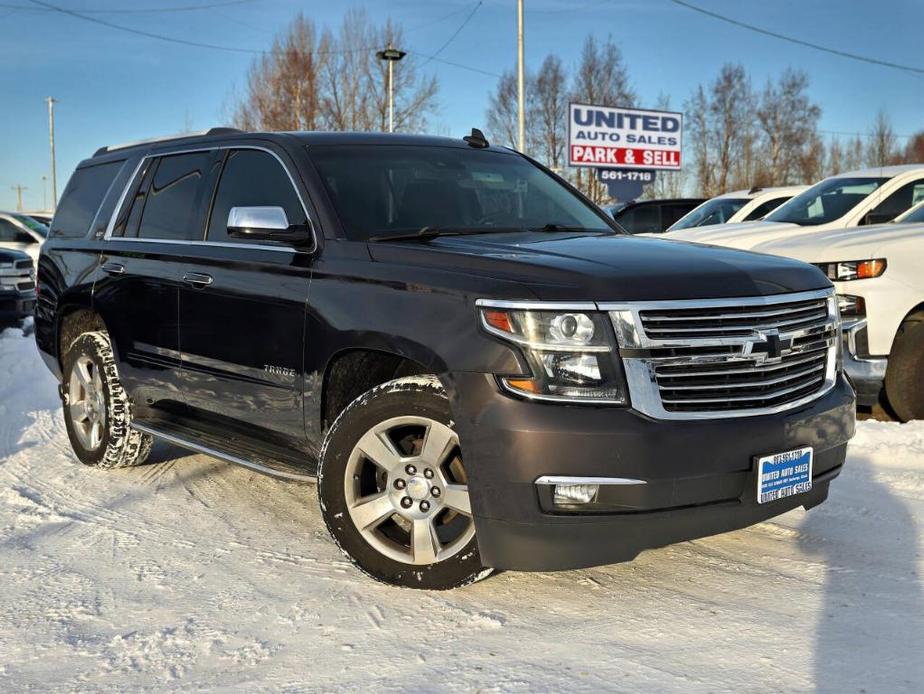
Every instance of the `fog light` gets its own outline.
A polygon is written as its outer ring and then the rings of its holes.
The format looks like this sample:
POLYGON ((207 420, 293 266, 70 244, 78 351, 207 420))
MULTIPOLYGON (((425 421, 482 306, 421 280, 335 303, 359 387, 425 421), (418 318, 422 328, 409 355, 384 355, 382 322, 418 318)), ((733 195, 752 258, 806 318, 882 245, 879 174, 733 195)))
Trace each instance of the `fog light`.
POLYGON ((593 484, 555 484, 553 494, 553 500, 556 505, 588 504, 593 502, 596 498, 599 490, 599 485, 593 484))

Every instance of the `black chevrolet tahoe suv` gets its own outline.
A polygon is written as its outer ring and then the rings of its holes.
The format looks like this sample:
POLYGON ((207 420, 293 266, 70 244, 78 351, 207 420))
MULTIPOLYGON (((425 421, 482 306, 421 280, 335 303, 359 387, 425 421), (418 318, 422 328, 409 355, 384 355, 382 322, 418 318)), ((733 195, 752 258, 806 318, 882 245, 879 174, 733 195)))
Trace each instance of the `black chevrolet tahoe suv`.
POLYGON ((0 329, 8 325, 17 323, 24 318, 32 315, 36 301, 36 289, 34 268, 32 258, 24 252, 17 250, 0 248, 0 329))
POLYGON ((435 589, 465 585, 496 569, 558 570, 629 560, 645 549, 735 529, 825 500, 854 430, 854 394, 839 364, 839 321, 832 286, 818 269, 789 259, 627 235, 568 183, 526 156, 488 144, 477 131, 462 140, 404 135, 325 133, 257 134, 215 128, 205 134, 101 149, 80 164, 67 186, 39 262, 36 337, 42 356, 59 380, 68 435, 80 462, 103 469, 140 464, 155 438, 289 480, 316 480, 324 519, 337 544, 362 571, 388 584, 435 589))

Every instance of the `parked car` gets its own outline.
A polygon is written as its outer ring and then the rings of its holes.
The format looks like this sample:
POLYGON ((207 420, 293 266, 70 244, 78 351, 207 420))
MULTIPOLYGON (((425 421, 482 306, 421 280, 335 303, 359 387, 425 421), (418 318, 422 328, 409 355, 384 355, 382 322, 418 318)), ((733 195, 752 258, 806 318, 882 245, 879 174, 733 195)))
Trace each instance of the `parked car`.
POLYGON ((924 255, 924 201, 891 224, 828 231, 823 233, 798 235, 756 246, 754 250, 801 259, 817 265, 834 283, 838 293, 841 315, 844 321, 844 360, 846 371, 857 392, 859 405, 875 405, 884 393, 891 408, 901 420, 924 419, 924 255))
POLYGON ((23 213, 27 216, 47 227, 50 227, 53 217, 53 213, 50 212, 38 211, 33 212, 31 211, 23 213))
POLYGON ((671 226, 670 231, 729 223, 735 223, 760 220, 780 205, 807 189, 809 186, 791 186, 787 187, 770 187, 766 188, 754 187, 749 190, 738 190, 720 195, 705 201, 671 226))
POLYGON ((35 276, 32 259, 24 252, 0 247, 0 328, 32 315, 34 309, 36 297, 35 284, 35 276))
POLYGON ((610 207, 608 210, 621 229, 631 234, 648 233, 662 233, 678 220, 704 200, 694 198, 679 198, 675 199, 665 199, 634 201, 610 207))
POLYGON ((731 247, 741 249, 751 249, 760 244, 800 233, 821 233, 828 230, 885 223, 894 219, 924 199, 924 163, 873 168, 841 174, 827 178, 801 193, 771 212, 763 221, 687 229, 669 232, 664 238, 731 247))
POLYGON ((282 478, 316 481, 323 517, 339 548, 369 576, 396 585, 434 589, 461 586, 495 569, 558 570, 629 560, 645 549, 746 526, 801 506, 809 509, 825 500, 854 430, 855 396, 840 369, 836 301, 830 281, 815 267, 784 258, 632 237, 560 177, 516 152, 489 144, 477 130, 463 140, 405 135, 330 133, 245 133, 220 128, 200 136, 103 149, 79 164, 66 189, 40 259, 36 339, 43 358, 61 383, 66 429, 78 460, 96 468, 120 468, 144 461, 154 437, 282 478))
POLYGON ((37 261, 41 245, 47 237, 48 229, 45 225, 22 213, 0 211, 0 248, 5 249, 22 251, 28 254, 33 260, 37 261))

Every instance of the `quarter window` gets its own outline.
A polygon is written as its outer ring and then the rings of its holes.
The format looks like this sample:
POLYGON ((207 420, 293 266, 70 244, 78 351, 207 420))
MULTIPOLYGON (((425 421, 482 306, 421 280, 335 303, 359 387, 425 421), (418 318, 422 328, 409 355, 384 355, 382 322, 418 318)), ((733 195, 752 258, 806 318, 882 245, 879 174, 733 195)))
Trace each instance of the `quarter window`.
POLYGON ((924 181, 917 180, 904 185, 886 198, 869 213, 871 219, 877 222, 890 221, 924 199, 924 181))
MULTIPOLYGON (((143 206, 138 235, 142 238, 173 240, 202 240, 205 214, 211 189, 208 184, 214 156, 212 151, 164 156, 158 161, 143 206)), ((132 211, 132 217, 140 201, 136 198, 132 211)))
POLYGON ((124 162, 120 160, 102 164, 83 167, 76 170, 67 185, 53 219, 52 224, 51 237, 78 238, 86 236, 92 221, 105 195, 124 162))
POLYGON ((287 173, 278 160, 271 154, 262 150, 240 149, 229 153, 222 173, 208 228, 208 240, 220 242, 241 242, 241 239, 229 237, 227 230, 228 215, 232 207, 259 206, 275 206, 283 208, 290 224, 299 225, 308 222, 299 198, 287 173))

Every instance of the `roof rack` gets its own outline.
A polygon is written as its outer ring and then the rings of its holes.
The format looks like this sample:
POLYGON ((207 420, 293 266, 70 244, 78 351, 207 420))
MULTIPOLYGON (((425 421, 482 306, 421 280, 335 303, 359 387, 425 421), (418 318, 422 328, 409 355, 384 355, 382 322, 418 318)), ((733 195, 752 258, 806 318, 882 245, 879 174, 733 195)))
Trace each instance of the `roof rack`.
POLYGON ((94 157, 110 152, 142 145, 188 138, 203 136, 233 134, 246 132, 236 128, 229 127, 214 127, 206 130, 191 132, 180 133, 173 135, 163 136, 150 138, 117 144, 104 146, 100 148, 94 153, 94 157))

